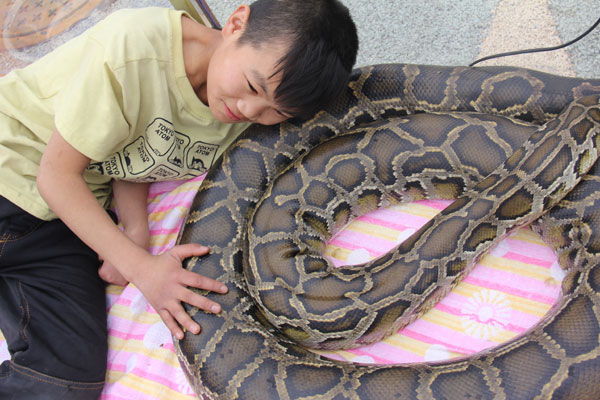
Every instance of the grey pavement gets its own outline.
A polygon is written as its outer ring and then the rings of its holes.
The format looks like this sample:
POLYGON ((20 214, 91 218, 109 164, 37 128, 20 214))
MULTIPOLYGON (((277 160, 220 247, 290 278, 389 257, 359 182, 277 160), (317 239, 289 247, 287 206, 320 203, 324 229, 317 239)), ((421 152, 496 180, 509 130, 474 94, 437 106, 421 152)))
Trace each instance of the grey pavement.
MULTIPOLYGON (((360 43, 357 66, 392 62, 443 65, 467 65, 481 57, 496 53, 530 48, 554 46, 575 38, 593 24, 600 16, 600 0, 376 0, 341 0, 349 9, 358 28, 360 43)), ((497 59, 478 65, 512 65, 532 68, 562 75, 592 78, 600 78, 600 26, 585 38, 564 50, 497 59)), ((4 65, 6 69, 26 64, 36 59, 58 44, 78 34, 113 10, 121 7, 172 6, 168 0, 109 0, 106 7, 101 7, 68 31, 45 43, 12 53, 8 60, 6 55, 0 53, 0 65, 4 65)), ((219 22, 223 24, 227 18, 243 0, 206 0, 219 22)))
MULTIPOLYGON (((600 0, 478 0, 385 0, 341 0, 349 9, 358 28, 360 44, 357 66, 393 62, 444 65, 467 65, 479 57, 488 54, 481 54, 482 44, 490 33, 492 22, 502 7, 514 7, 524 19, 524 26, 519 30, 512 29, 511 20, 503 21, 499 24, 501 35, 496 36, 501 52, 541 46, 546 47, 569 41, 584 31, 600 17, 600 0), (549 12, 543 19, 537 12, 546 7, 549 12)), ((580 41, 566 49, 566 56, 572 67, 570 73, 564 74, 592 78, 600 78, 600 26, 595 31, 580 41)), ((222 24, 241 1, 238 0, 208 0, 209 6, 222 24)), ((556 55, 552 53, 543 53, 532 65, 515 61, 515 57, 504 58, 495 63, 532 67, 543 70, 546 62, 553 62, 556 55)), ((549 71, 561 73, 561 69, 549 71)))

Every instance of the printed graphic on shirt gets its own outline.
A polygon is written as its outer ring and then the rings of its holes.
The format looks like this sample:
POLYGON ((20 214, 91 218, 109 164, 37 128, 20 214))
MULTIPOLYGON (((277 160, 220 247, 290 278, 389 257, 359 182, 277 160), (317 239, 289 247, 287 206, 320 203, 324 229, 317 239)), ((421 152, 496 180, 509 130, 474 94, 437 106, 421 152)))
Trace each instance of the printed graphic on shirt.
POLYGON ((173 144, 175 132, 171 124, 165 120, 157 117, 147 128, 146 131, 155 133, 152 135, 148 135, 148 142, 156 155, 161 156, 165 154, 173 144))
POLYGON ((173 124, 162 118, 157 118, 146 127, 145 136, 140 136, 124 147, 122 151, 113 154, 105 161, 89 163, 88 169, 97 173, 123 179, 147 182, 190 178, 205 173, 215 160, 219 145, 198 141, 192 143, 189 136, 174 129, 173 124))
POLYGON ((172 169, 165 165, 160 165, 152 171, 147 177, 143 178, 144 181, 154 181, 169 180, 173 180, 177 178, 181 175, 177 170, 172 169))
POLYGON ((87 168, 88 171, 92 171, 98 173, 96 174, 111 176, 121 179, 123 178, 123 174, 124 166, 121 157, 120 153, 116 153, 103 162, 92 162, 87 168))
POLYGON ((140 137, 126 147, 123 152, 124 153, 128 173, 133 176, 140 176, 146 172, 156 164, 156 161, 146 145, 146 141, 144 137, 140 137))
POLYGON ((205 172, 212 164, 214 160, 218 146, 211 144, 198 141, 194 143, 191 147, 187 155, 187 165, 188 169, 195 170, 201 173, 205 172))
POLYGON ((184 159, 183 155, 185 151, 189 146, 190 142, 190 138, 188 136, 181 134, 177 132, 175 135, 175 144, 174 142, 175 147, 168 157, 168 161, 173 165, 180 169, 184 168, 184 159))

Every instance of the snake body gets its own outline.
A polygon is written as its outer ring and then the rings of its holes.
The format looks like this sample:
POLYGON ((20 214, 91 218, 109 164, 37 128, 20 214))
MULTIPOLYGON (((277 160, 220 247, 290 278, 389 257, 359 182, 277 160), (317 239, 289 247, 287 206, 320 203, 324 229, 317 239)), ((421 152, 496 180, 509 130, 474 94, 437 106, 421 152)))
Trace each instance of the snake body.
POLYGON ((250 127, 210 170, 194 200, 179 241, 210 245, 210 255, 187 260, 184 267, 228 284, 229 293, 215 297, 224 310, 218 315, 209 315, 189 307, 188 311, 202 327, 201 335, 188 334, 175 345, 184 370, 197 395, 210 398, 273 399, 439 399, 595 398, 600 391, 600 165, 597 160, 600 143, 600 81, 558 77, 529 70, 497 67, 478 68, 401 65, 379 65, 356 70, 344 95, 332 106, 307 120, 296 120, 272 127, 250 127), (413 320, 442 297, 485 251, 516 226, 531 223, 556 252, 565 271, 561 300, 541 322, 518 339, 465 359, 408 365, 357 365, 323 359, 305 347, 327 348, 350 347, 375 341, 413 320), (325 242, 353 217, 392 202, 424 197, 458 198, 454 203, 390 253, 365 265, 334 270, 321 255, 325 242))

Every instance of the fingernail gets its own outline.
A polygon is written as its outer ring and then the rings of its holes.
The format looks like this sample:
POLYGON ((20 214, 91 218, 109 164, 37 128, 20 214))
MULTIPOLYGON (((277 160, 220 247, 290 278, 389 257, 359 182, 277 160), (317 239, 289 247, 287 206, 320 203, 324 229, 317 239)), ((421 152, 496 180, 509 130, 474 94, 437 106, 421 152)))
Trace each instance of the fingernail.
POLYGON ((214 305, 212 306, 211 307, 211 311, 216 314, 220 312, 220 307, 218 305, 214 305))
POLYGON ((220 291, 223 293, 227 293, 228 289, 227 286, 224 285, 222 286, 220 291))

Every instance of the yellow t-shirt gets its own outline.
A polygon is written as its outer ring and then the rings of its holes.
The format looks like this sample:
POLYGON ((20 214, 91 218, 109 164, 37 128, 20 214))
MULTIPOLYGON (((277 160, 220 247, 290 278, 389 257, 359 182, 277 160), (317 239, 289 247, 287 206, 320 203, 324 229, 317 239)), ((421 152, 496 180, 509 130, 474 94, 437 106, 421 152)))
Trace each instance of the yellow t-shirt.
POLYGON ((67 142, 92 160, 83 176, 102 206, 108 206, 111 178, 147 182, 190 178, 204 173, 248 124, 224 124, 214 118, 207 107, 197 97, 186 75, 183 61, 181 20, 183 12, 170 9, 148 8, 117 11, 78 37, 73 39, 31 65, 0 78, 0 194, 33 215, 46 220, 56 218, 38 192, 35 180, 41 156, 55 126, 67 142))

